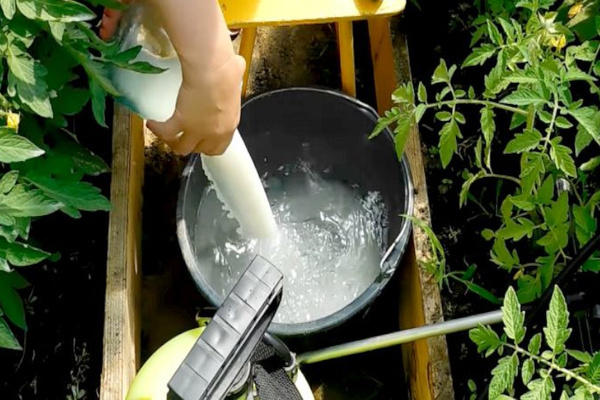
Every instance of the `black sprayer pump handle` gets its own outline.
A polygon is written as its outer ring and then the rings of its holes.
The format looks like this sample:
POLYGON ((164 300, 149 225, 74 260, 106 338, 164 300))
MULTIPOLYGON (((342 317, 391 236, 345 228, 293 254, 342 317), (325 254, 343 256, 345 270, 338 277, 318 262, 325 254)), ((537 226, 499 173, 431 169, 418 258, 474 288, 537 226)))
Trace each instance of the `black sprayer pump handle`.
POLYGON ((283 274, 263 257, 257 256, 248 267, 209 323, 168 384, 169 390, 168 400, 216 400, 225 398, 243 369, 248 363, 252 354, 262 339, 280 304, 283 285, 283 274))

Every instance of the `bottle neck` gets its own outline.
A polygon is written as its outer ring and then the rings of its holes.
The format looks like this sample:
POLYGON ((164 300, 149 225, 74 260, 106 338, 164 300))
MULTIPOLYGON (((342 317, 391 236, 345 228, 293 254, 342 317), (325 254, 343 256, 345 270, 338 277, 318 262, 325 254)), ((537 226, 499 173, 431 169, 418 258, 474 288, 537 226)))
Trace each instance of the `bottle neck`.
POLYGON ((121 42, 122 50, 137 46, 141 46, 147 51, 156 57, 165 58, 171 58, 178 57, 163 26, 160 15, 156 12, 154 8, 144 2, 129 5, 122 18, 119 31, 119 35, 121 42))

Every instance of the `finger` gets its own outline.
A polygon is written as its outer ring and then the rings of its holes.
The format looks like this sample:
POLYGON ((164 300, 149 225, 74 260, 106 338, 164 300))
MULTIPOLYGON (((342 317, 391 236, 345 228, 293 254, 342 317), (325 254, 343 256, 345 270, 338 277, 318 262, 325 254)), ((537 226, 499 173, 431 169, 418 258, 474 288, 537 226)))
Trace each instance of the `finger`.
POLYGON ((115 33, 117 29, 122 13, 121 11, 112 9, 105 9, 102 17, 102 21, 99 33, 100 37, 104 40, 110 39, 115 33))
POLYGON ((183 130, 183 127, 178 113, 176 112, 171 118, 164 122, 152 120, 147 121, 146 126, 158 137, 162 140, 171 142, 177 139, 180 135, 183 130))
POLYGON ((206 140, 199 144, 193 151, 201 153, 211 156, 217 156, 221 155, 226 151, 230 144, 232 140, 232 136, 229 136, 218 139, 220 140, 206 140))

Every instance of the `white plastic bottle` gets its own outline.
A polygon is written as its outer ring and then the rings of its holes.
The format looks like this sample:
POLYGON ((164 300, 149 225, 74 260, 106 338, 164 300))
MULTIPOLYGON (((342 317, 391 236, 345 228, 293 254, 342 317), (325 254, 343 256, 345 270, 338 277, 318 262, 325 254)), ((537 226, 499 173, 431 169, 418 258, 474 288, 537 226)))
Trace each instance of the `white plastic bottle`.
MULTIPOLYGON (((167 70, 159 74, 145 74, 115 67, 111 72, 112 82, 121 95, 121 101, 144 119, 151 119, 164 122, 171 117, 175 109, 177 97, 182 80, 182 75, 180 63, 166 33, 148 7, 140 4, 130 6, 122 18, 119 34, 121 51, 137 46, 143 46, 135 61, 145 61, 167 70)), ((207 176, 213 183, 219 198, 230 213, 239 223, 243 235, 256 238, 268 238, 276 235, 277 227, 266 194, 255 166, 240 134, 236 129, 231 144, 221 156, 211 156, 201 155, 203 168, 207 176)))

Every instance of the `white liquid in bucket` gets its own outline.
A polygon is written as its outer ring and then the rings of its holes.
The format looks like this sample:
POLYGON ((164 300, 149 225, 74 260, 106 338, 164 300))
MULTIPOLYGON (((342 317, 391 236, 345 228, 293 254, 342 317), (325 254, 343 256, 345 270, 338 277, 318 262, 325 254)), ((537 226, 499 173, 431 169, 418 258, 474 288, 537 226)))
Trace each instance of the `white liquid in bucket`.
POLYGON ((361 196, 356 188, 351 188, 338 181, 325 180, 302 164, 293 168, 283 166, 277 174, 263 177, 275 219, 279 228, 276 239, 247 240, 237 232, 237 223, 226 215, 222 210, 213 190, 206 190, 199 208, 195 235, 196 255, 208 283, 223 300, 256 254, 260 254, 274 264, 284 274, 283 299, 274 321, 280 323, 298 323, 312 321, 332 314, 352 302, 372 284, 380 273, 380 262, 386 245, 387 229, 387 211, 379 193, 371 192, 361 196))

